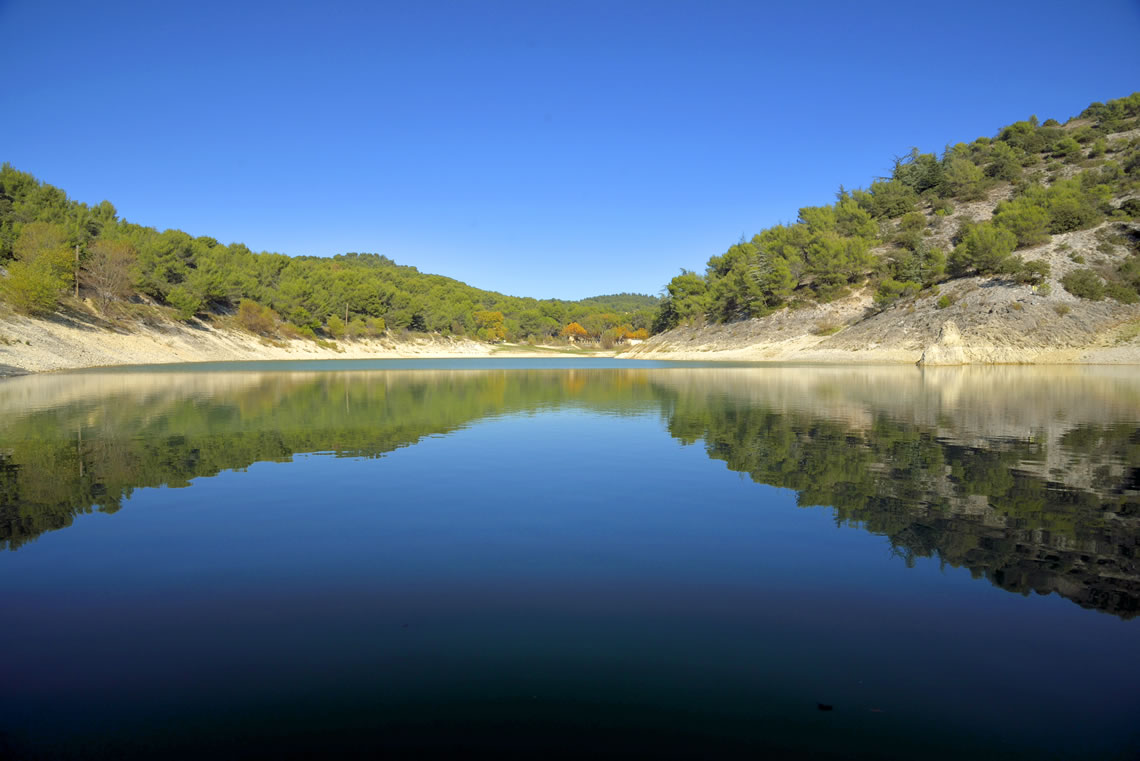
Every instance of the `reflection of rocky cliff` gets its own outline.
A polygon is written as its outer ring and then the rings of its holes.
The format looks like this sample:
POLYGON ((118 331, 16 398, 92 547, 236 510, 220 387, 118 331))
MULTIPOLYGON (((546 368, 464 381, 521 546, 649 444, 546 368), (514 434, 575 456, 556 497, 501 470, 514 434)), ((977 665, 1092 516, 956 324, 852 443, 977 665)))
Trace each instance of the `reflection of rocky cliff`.
POLYGON ((572 405, 619 414, 661 411, 671 434, 686 442, 702 441, 710 456, 762 483, 796 489, 802 504, 832 506, 839 521, 885 535, 903 558, 936 556, 1014 592, 1056 592, 1083 605, 1130 617, 1140 610, 1140 383, 1117 369, 887 368, 725 368, 707 369, 467 371, 398 371, 343 373, 93 373, 11 379, 0 384, 0 541, 13 548, 92 509, 115 511, 137 486, 187 486, 191 479, 316 450, 351 456, 378 456, 428 435, 456 430, 482 418, 572 405))

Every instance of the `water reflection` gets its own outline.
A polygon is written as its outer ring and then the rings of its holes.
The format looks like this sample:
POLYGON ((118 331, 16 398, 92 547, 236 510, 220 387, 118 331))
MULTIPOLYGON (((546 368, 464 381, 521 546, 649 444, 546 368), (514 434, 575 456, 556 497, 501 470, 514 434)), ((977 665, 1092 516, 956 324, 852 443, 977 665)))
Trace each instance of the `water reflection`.
POLYGON ((1081 605, 1130 619, 1140 610, 1140 386, 1131 368, 1076 368, 1045 371, 1021 368, 874 369, 758 368, 673 369, 491 370, 396 370, 381 372, 90 373, 9 379, 0 385, 0 543, 13 550, 91 510, 115 512, 137 487, 189 487, 191 480, 265 461, 287 461, 296 453, 325 452, 351 457, 375 457, 492 416, 530 414, 570 407, 616 415, 659 415, 670 435, 683 442, 704 446, 709 456, 759 483, 794 489, 801 505, 829 505, 839 523, 887 536, 903 563, 934 556, 1012 592, 1056 593, 1081 605))

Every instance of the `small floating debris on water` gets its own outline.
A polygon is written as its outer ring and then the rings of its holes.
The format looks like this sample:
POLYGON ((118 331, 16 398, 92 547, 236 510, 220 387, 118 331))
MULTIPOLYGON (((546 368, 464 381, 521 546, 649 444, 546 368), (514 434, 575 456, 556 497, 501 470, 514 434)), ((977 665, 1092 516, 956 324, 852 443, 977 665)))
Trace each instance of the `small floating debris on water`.
POLYGON ((818 710, 823 711, 833 711, 834 706, 830 704, 817 703, 818 710))

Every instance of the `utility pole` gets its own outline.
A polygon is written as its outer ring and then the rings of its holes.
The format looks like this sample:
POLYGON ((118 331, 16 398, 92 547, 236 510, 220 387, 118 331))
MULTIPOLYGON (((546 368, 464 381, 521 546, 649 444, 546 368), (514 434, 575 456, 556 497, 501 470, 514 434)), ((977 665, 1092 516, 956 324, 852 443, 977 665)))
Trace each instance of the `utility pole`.
POLYGON ((79 243, 75 243, 75 262, 74 285, 74 290, 75 298, 79 299, 79 243))

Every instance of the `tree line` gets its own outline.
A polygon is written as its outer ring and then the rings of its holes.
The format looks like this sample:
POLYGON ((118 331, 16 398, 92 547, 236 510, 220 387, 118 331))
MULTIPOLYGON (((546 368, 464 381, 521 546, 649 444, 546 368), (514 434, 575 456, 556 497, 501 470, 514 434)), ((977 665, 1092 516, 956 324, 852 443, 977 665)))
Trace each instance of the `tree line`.
POLYGON ((224 244, 215 239, 172 229, 163 231, 123 220, 108 200, 92 206, 69 199, 65 192, 5 163, 0 170, 0 266, 7 274, 0 281, 0 294, 10 305, 27 314, 49 314, 68 304, 67 298, 90 297, 101 311, 118 309, 124 316, 140 315, 139 302, 155 305, 180 320, 222 315, 233 316, 241 328, 260 334, 336 338, 372 336, 403 330, 472 337, 491 341, 557 338, 573 322, 592 340, 619 339, 650 327, 658 298, 625 293, 573 301, 516 297, 478 289, 448 277, 427 274, 375 253, 346 253, 328 258, 253 251, 241 243, 224 244))
MULTIPOLYGON (((941 157, 915 149, 896 159, 890 176, 874 180, 867 189, 839 189, 833 205, 801 208, 794 223, 775 225, 709 259, 704 274, 687 270, 670 280, 652 328, 659 332, 693 320, 729 321, 763 316, 781 308, 829 301, 847 294, 854 285, 872 285, 880 308, 951 278, 970 275, 997 275, 1040 284, 1049 274, 1047 263, 1024 256, 1026 250, 1048 241, 1052 235, 1093 227, 1110 217, 1126 220, 1140 219, 1140 199, 1112 202, 1140 190, 1140 138, 1109 141, 1108 136, 1140 127, 1140 92, 1106 103, 1095 103, 1066 125, 1034 117, 1002 128, 997 135, 947 147, 941 157), (949 251, 930 244, 928 237, 958 205, 985 199, 995 187, 1010 186, 1011 198, 998 204, 990 220, 959 225, 952 235, 949 251)), ((1130 303, 1140 298, 1140 256, 1134 256, 1116 271, 1089 272, 1111 297, 1130 303)))

